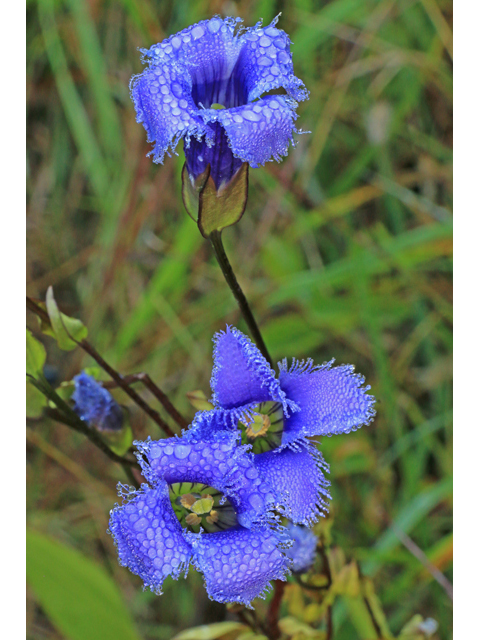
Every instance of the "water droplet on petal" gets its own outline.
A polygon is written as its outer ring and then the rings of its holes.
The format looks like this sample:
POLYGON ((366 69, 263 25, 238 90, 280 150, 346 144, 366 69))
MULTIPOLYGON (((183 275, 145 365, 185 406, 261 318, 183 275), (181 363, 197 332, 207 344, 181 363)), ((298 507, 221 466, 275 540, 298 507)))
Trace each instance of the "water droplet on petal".
POLYGON ((191 445, 183 444, 177 444, 175 447, 174 453, 175 457, 179 459, 183 459, 187 457, 189 454, 191 450, 191 445))
POLYGON ((195 40, 198 39, 204 35, 205 31, 203 27, 201 26, 196 26, 191 32, 192 35, 195 40))

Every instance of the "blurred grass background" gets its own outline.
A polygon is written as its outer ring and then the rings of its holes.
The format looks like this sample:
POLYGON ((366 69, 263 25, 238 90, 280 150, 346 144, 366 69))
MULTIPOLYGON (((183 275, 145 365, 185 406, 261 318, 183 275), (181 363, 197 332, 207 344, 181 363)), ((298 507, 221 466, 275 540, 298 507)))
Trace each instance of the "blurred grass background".
MULTIPOLYGON (((310 100, 300 106, 297 126, 309 131, 282 163, 251 171, 249 204, 241 223, 225 232, 223 240, 275 360, 291 356, 354 363, 372 386, 379 410, 374 423, 354 434, 323 440, 322 449, 331 466, 333 541, 372 578, 394 634, 417 612, 439 621, 438 639, 451 638, 451 600, 395 532, 403 531, 450 580, 452 568, 451 487, 452 461, 451 414, 452 295, 451 291, 452 123, 452 9, 449 0, 247 0, 235 2, 175 0, 27 0, 28 294, 42 299, 50 284, 62 309, 87 323, 91 342, 122 374, 146 370, 186 415, 194 415, 185 394, 198 388, 209 394, 213 332, 228 322, 246 330, 208 244, 183 209, 179 192, 183 152, 157 167, 145 156, 149 149, 143 127, 137 124, 127 88, 131 74, 142 71, 138 51, 197 21, 216 14, 241 16, 249 27, 262 17, 267 23, 281 11, 280 27, 290 33, 296 73, 311 91, 310 100)), ((108 515, 124 473, 79 435, 43 419, 31 427, 28 438, 28 518, 31 526, 80 551, 112 574, 143 639, 169 638, 186 627, 222 619, 225 608, 207 600, 200 576, 191 570, 186 582, 167 579, 162 598, 141 591, 140 580, 118 565, 111 538, 106 534, 108 515)), ((59 384, 93 363, 79 350, 63 353, 47 338, 49 376, 59 384)), ((29 588, 27 612, 29 638, 62 638, 29 588)), ((340 606, 335 609, 335 639, 360 638, 351 617, 340 606)), ((154 424, 139 422, 135 437, 159 436, 154 424)))

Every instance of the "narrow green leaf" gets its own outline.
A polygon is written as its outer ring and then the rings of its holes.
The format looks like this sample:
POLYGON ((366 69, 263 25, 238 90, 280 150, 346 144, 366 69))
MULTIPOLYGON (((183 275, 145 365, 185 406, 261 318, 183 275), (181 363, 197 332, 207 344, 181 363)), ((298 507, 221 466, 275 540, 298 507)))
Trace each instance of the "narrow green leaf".
POLYGON ((444 480, 432 486, 416 496, 406 505, 401 510, 395 519, 395 526, 387 529, 378 540, 373 549, 378 552, 378 555, 373 555, 368 562, 363 565, 363 570, 366 575, 370 575, 374 573, 380 565, 380 556, 390 551, 400 544, 400 542, 395 532, 395 527, 404 532, 408 534, 415 526, 419 522, 428 515, 433 508, 452 493, 452 478, 445 478, 444 480))
POLYGON ((139 640, 131 618, 120 593, 112 579, 101 567, 77 551, 57 541, 32 530, 27 530, 27 580, 43 608, 53 623, 68 640, 139 640))
POLYGON ((44 347, 33 335, 27 328, 26 333, 26 373, 35 377, 38 372, 42 372, 46 357, 46 352, 44 347))
POLYGON ((88 333, 87 329, 80 320, 69 317, 59 311, 58 307, 53 294, 53 288, 49 287, 47 291, 46 300, 46 307, 57 342, 59 347, 64 350, 69 351, 75 348, 78 342, 87 337, 88 333))
POLYGON ((91 125, 85 106, 80 97, 69 69, 63 45, 57 27, 53 0, 42 0, 37 3, 39 19, 47 55, 54 74, 59 95, 72 135, 79 150, 83 163, 88 174, 94 191, 98 197, 103 198, 108 187, 109 177, 101 151, 91 125))

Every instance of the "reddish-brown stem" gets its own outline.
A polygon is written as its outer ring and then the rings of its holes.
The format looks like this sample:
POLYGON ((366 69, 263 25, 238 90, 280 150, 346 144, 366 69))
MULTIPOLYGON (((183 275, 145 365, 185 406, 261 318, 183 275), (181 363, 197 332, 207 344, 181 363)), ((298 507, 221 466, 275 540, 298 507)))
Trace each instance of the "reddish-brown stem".
POLYGON ((269 640, 277 640, 280 636, 280 630, 278 625, 281 603, 284 594, 285 586, 285 582, 280 580, 274 580, 274 594, 267 613, 268 634, 269 640))
MULTIPOLYGON (((328 580, 327 589, 332 585, 332 576, 328 556, 326 552, 325 548, 322 543, 319 548, 319 551, 322 558, 324 570, 328 580)), ((331 605, 327 607, 326 618, 326 640, 332 640, 333 636, 333 622, 332 607, 331 605)))
MULTIPOLYGON (((164 408, 178 425, 183 429, 187 428, 189 423, 177 410, 170 401, 166 395, 153 381, 148 374, 142 372, 140 373, 122 376, 124 383, 130 385, 138 381, 143 383, 146 388, 150 390, 153 395, 157 398, 164 408)), ((108 389, 118 387, 117 382, 113 381, 102 382, 103 386, 108 389)))

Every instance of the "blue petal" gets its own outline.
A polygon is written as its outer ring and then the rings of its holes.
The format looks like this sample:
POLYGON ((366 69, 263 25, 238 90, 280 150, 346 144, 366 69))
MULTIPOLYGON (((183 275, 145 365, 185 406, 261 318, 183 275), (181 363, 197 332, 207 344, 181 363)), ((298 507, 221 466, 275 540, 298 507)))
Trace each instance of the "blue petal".
POLYGON ((215 117, 224 126, 233 154, 254 168, 274 159, 278 161, 288 154, 290 141, 293 145, 293 133, 297 131, 294 125, 297 115, 295 111, 296 104, 292 99, 279 95, 265 97, 255 102, 234 108, 216 111, 213 115, 210 110, 202 114, 206 121, 212 121, 215 117))
POLYGON ((140 452, 138 457, 141 465, 143 474, 151 484, 155 484, 158 480, 165 481, 169 484, 180 482, 202 483, 215 488, 226 496, 234 506, 239 524, 251 527, 270 521, 271 515, 269 508, 273 502, 274 496, 269 486, 263 482, 252 460, 253 456, 247 452, 247 447, 238 446, 236 434, 224 432, 217 442, 193 441, 182 438, 171 438, 153 442, 148 440, 144 443, 135 443, 140 452))
POLYGON ((306 436, 327 435, 347 433, 369 423, 375 415, 373 407, 376 398, 366 393, 371 386, 364 386, 364 376, 354 373, 354 366, 344 365, 332 368, 333 361, 317 367, 313 366, 312 360, 305 363, 294 362, 288 371, 286 361, 282 363, 280 375, 280 385, 289 398, 296 402, 300 410, 286 418, 282 443, 287 443, 306 436))
POLYGON ((74 377, 75 390, 72 395, 72 400, 75 402, 74 409, 81 419, 91 424, 100 430, 113 431, 121 429, 123 421, 123 413, 121 408, 113 398, 109 392, 91 376, 82 371, 80 374, 74 377))
POLYGON ((187 146, 191 137, 202 138, 210 147, 214 140, 214 133, 200 116, 201 109, 208 108, 214 103, 237 105, 246 100, 246 95, 232 79, 232 72, 237 61, 241 45, 234 33, 237 20, 230 18, 224 20, 214 18, 191 26, 147 50, 142 50, 144 59, 149 65, 142 74, 133 77, 130 85, 132 98, 137 114, 137 121, 144 124, 149 142, 155 142, 153 152, 155 162, 162 162, 169 147, 175 148, 180 138, 185 137, 187 146))
POLYGON ((191 546, 184 537, 181 526, 171 506, 166 483, 158 483, 155 490, 143 485, 141 490, 135 492, 128 502, 120 506, 116 505, 110 514, 109 532, 113 537, 118 550, 120 564, 127 567, 135 574, 140 576, 146 587, 160 595, 163 581, 170 574, 175 580, 187 567, 192 554, 191 546))
POLYGON ((146 129, 148 142, 156 143, 152 151, 154 162, 161 163, 170 146, 173 151, 181 137, 199 136, 205 135, 208 140, 213 139, 213 132, 205 124, 200 116, 199 111, 192 98, 192 82, 189 74, 169 63, 161 65, 152 65, 141 74, 133 77, 130 85, 131 95, 137 114, 137 122, 142 123, 146 129))
POLYGON ((242 48, 235 72, 247 89, 248 93, 248 102, 254 101, 264 93, 281 87, 285 89, 290 96, 299 101, 306 100, 309 95, 302 81, 294 76, 292 58, 290 51, 290 39, 284 31, 276 28, 277 16, 270 25, 264 28, 258 23, 255 27, 248 29, 241 35, 241 39, 244 44, 242 48))
POLYGON ((241 85, 235 82, 236 77, 234 71, 243 43, 235 31, 237 25, 242 22, 241 19, 215 17, 190 26, 147 50, 141 50, 151 66, 173 66, 191 78, 192 96, 194 102, 198 107, 209 108, 214 102, 225 106, 235 106, 247 101, 247 94, 241 85))
POLYGON ((212 373, 211 384, 214 404, 220 408, 228 410, 235 409, 270 400, 281 402, 286 410, 288 405, 285 394, 281 389, 274 372, 267 361, 248 337, 235 328, 227 326, 226 331, 217 333, 214 337, 214 365, 212 373))
POLYGON ((292 571, 296 573, 306 572, 313 564, 315 560, 317 543, 317 538, 311 530, 307 528, 289 523, 287 526, 288 533, 293 540, 293 545, 287 551, 287 555, 293 560, 292 571))
POLYGON ((259 24, 252 28, 235 32, 240 19, 215 17, 191 26, 147 50, 142 50, 144 59, 149 65, 142 74, 132 77, 131 94, 137 113, 137 121, 144 124, 149 142, 155 142, 153 153, 155 162, 161 162, 169 148, 174 149, 181 137, 185 137, 187 157, 191 143, 190 164, 197 144, 190 139, 196 138, 204 151, 213 145, 216 135, 211 123, 220 122, 225 128, 232 152, 223 154, 234 164, 233 156, 256 167, 273 158, 278 159, 287 153, 294 128, 296 100, 307 100, 308 94, 301 80, 294 76, 288 35, 275 27, 277 20, 264 29, 259 24), (246 105, 258 99, 264 92, 283 87, 292 100, 282 96, 273 96, 255 104, 262 107, 262 115, 246 105), (226 107, 220 115, 209 107, 216 102, 226 107), (240 122, 245 132, 238 131, 240 122))
POLYGON ((218 442, 223 441, 226 437, 226 431, 232 438, 232 434, 236 434, 237 437, 240 437, 237 423, 231 421, 225 420, 225 411, 213 409, 215 410, 201 411, 197 412, 189 428, 183 432, 182 439, 186 441, 195 441, 218 442))
POLYGON ((254 459, 255 464, 265 482, 271 486, 276 493, 277 509, 284 515, 294 522, 307 525, 313 524, 322 515, 327 511, 327 500, 331 499, 327 489, 330 483, 326 480, 323 471, 328 471, 328 467, 324 461, 322 455, 312 444, 293 450, 285 447, 282 451, 276 450, 256 455, 254 459))
POLYGON ((239 526, 228 531, 197 536, 193 544, 194 552, 193 563, 204 574, 207 592, 210 598, 219 602, 238 602, 248 606, 255 597, 264 597, 270 588, 270 581, 276 579, 285 580, 289 572, 290 561, 283 549, 282 536, 267 529, 252 531, 239 526))

